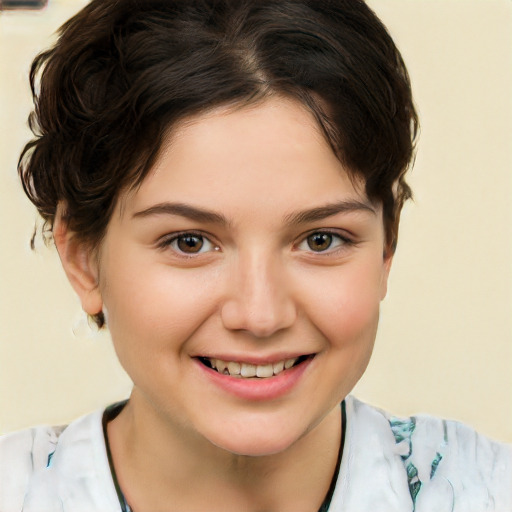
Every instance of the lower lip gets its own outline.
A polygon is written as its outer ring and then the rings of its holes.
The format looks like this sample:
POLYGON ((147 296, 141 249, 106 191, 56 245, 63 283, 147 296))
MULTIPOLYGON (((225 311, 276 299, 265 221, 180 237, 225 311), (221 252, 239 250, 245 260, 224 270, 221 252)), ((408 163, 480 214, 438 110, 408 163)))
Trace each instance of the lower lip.
POLYGON ((196 362, 200 369, 210 382, 224 391, 245 400, 258 401, 266 401, 280 398, 289 392, 298 384, 302 377, 313 361, 314 357, 310 357, 298 365, 283 371, 276 376, 267 378, 239 378, 222 374, 206 366, 197 359, 196 362))

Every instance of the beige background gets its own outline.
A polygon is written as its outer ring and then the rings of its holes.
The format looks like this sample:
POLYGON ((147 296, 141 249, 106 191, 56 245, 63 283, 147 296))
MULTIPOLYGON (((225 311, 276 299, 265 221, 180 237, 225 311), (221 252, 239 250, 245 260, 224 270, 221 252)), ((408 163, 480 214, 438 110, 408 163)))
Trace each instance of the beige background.
MULTIPOLYGON (((371 0, 370 4, 388 25, 409 67, 422 124, 417 162, 410 179, 417 199, 405 207, 398 250, 390 281, 390 292, 382 308, 382 320, 374 357, 356 392, 363 399, 400 414, 424 412, 462 420, 493 437, 512 443, 512 0, 371 0)), ((51 32, 85 2, 78 0, 51 0, 48 9, 39 13, 2 13, 0 21, 0 431, 7 431, 38 423, 61 423, 129 394, 130 384, 115 360, 107 334, 91 333, 61 270, 55 250, 38 245, 36 253, 28 249, 36 216, 17 183, 16 164, 20 149, 29 136, 25 121, 30 108, 26 71, 33 56, 51 41, 51 32)))

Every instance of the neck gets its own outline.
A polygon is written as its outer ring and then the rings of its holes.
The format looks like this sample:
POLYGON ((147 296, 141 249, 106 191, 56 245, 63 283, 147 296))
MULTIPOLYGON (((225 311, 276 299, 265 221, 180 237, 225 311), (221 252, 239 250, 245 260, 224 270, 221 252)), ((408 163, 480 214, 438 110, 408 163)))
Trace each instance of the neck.
POLYGON ((114 464, 121 489, 134 512, 166 510, 171 502, 173 510, 207 510, 213 511, 238 510, 255 511, 259 510, 304 511, 318 510, 328 492, 336 466, 341 439, 341 415, 339 407, 335 408, 313 429, 285 450, 277 454, 261 456, 236 455, 216 446, 186 426, 163 419, 135 389, 130 400, 119 416, 107 426, 114 464))

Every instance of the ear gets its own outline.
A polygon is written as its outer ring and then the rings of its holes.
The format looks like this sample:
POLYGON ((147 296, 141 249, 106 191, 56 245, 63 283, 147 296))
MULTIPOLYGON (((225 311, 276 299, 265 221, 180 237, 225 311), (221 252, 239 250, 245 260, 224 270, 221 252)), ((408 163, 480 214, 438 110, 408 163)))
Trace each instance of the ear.
POLYGON ((103 305, 99 284, 98 266, 95 251, 85 244, 79 241, 69 229, 67 221, 65 217, 65 205, 59 204, 53 225, 53 236, 64 270, 73 288, 80 298, 82 308, 87 314, 92 315, 98 314, 102 311, 103 305))
POLYGON ((389 250, 384 252, 383 259, 383 265, 381 279, 381 298, 380 296, 381 301, 386 297, 387 291, 387 285, 393 259, 393 252, 389 250))

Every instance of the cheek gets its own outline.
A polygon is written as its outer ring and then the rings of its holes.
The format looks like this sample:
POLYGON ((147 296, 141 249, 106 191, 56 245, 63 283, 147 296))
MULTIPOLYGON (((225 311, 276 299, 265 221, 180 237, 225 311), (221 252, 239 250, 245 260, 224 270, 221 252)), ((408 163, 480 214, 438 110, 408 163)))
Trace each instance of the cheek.
POLYGON ((104 303, 108 313, 108 323, 116 349, 120 355, 130 351, 137 357, 156 356, 160 350, 164 350, 170 346, 180 346, 207 319, 213 308, 213 297, 216 286, 215 277, 210 275, 208 280, 199 270, 179 270, 163 265, 135 265, 137 272, 130 272, 126 265, 114 268, 108 273, 109 279, 103 285, 103 293, 104 303))
POLYGON ((345 349, 353 345, 355 349, 360 349, 364 351, 366 347, 371 350, 375 336, 378 321, 383 282, 382 265, 362 265, 353 265, 350 269, 341 267, 335 272, 326 273, 322 281, 317 283, 308 299, 308 307, 312 321, 317 327, 332 344, 345 349))

